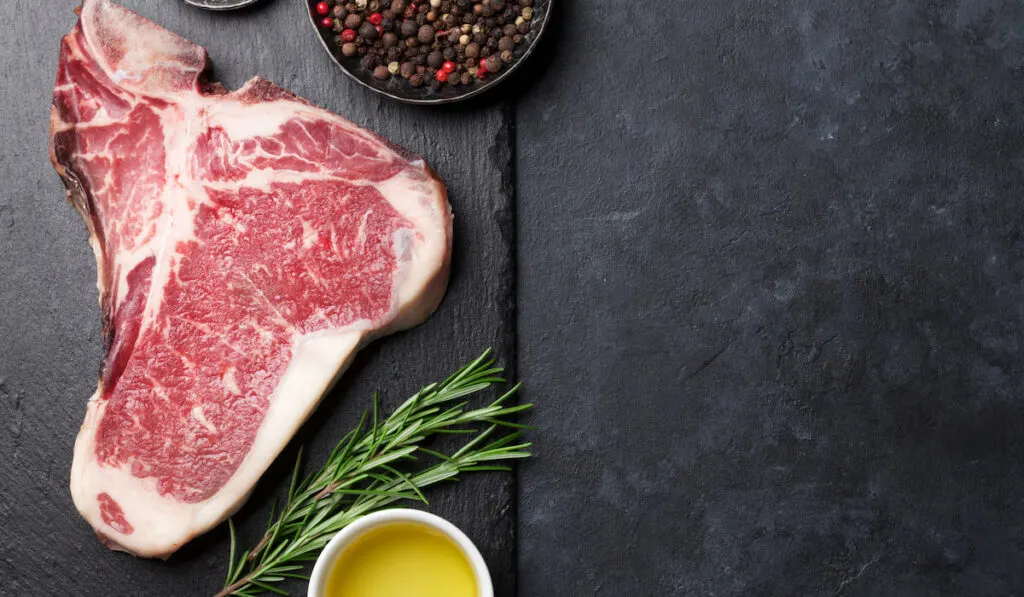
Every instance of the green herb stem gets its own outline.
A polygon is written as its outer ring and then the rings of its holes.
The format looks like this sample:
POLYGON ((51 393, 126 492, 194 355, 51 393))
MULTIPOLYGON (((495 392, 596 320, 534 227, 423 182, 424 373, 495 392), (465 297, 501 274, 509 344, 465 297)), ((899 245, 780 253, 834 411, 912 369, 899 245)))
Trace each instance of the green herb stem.
POLYGON ((265 533, 253 548, 239 554, 234 524, 229 520, 231 545, 225 586, 214 597, 247 597, 268 592, 287 595, 278 585, 290 578, 309 579, 303 573, 335 534, 361 516, 402 500, 428 501, 421 490, 468 472, 509 470, 502 462, 528 457, 530 444, 519 441, 522 427, 510 419, 532 405, 507 405, 520 386, 516 385, 488 406, 469 410, 463 398, 503 382, 503 369, 495 366, 489 350, 444 381, 424 387, 395 410, 391 415, 381 421, 376 395, 371 410, 363 416, 358 426, 339 442, 321 469, 301 478, 301 450, 296 464, 283 508, 273 508, 265 533), (445 454, 422 447, 425 441, 442 433, 466 433, 468 441, 452 454, 445 454), (492 439, 502 427, 516 429, 496 439, 492 439), (424 467, 423 457, 430 460, 424 467))

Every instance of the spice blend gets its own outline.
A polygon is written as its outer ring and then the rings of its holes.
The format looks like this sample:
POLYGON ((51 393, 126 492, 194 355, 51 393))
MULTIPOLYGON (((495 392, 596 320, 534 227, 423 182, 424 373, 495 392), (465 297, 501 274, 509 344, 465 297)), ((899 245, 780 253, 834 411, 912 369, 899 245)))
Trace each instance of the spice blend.
POLYGON ((515 51, 531 30, 534 0, 328 0, 317 3, 314 8, 321 26, 332 30, 341 55, 347 58, 359 57, 361 65, 380 81, 400 76, 415 88, 428 83, 434 91, 446 86, 470 85, 506 68, 516 59, 515 51))

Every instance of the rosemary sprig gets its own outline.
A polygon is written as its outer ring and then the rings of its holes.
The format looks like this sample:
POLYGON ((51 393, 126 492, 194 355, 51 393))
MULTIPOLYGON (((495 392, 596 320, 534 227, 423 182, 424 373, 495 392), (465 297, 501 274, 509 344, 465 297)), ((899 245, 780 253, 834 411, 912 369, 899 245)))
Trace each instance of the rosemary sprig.
POLYGON ((527 457, 530 444, 518 442, 521 432, 517 430, 492 440, 499 427, 522 428, 509 418, 532 405, 504 405, 519 388, 518 384, 486 407, 466 410, 467 401, 459 400, 503 381, 503 369, 495 366, 489 350, 444 381, 424 387, 381 421, 376 395, 370 412, 364 414, 357 428, 346 435, 333 451, 322 468, 300 480, 302 454, 297 460, 283 508, 273 507, 265 534, 252 549, 239 554, 234 524, 229 520, 231 544, 225 585, 214 597, 247 597, 267 592, 288 595, 278 584, 292 578, 309 579, 303 572, 336 533, 361 516, 404 499, 428 502, 421 490, 442 481, 453 480, 462 472, 510 470, 499 462, 527 457), (422 447, 423 442, 441 433, 462 433, 473 436, 454 453, 444 454, 422 447), (430 457, 430 464, 408 473, 400 469, 417 460, 421 454, 430 457))

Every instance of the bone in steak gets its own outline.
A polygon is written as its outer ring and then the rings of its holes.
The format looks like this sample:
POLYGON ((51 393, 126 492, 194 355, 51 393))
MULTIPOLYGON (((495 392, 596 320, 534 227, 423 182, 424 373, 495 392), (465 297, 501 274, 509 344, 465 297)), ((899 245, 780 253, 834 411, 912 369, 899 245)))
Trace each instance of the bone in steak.
POLYGON ((77 26, 62 42, 51 120, 51 157, 68 190, 68 198, 84 217, 96 257, 106 351, 99 382, 75 446, 70 485, 76 506, 108 545, 143 556, 164 558, 235 511, 362 344, 374 337, 421 323, 441 301, 447 281, 451 238, 451 217, 444 187, 422 160, 258 77, 232 92, 204 80, 206 50, 107 0, 85 0, 77 26))

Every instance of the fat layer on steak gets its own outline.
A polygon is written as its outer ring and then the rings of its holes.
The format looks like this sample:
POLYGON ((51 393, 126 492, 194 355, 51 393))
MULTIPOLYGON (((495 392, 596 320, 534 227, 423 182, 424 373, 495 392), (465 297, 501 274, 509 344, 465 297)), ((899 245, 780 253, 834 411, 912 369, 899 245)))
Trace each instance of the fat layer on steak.
POLYGON ((51 118, 51 159, 68 189, 67 197, 84 217, 96 259, 106 352, 97 389, 76 442, 70 487, 77 508, 109 546, 142 556, 165 557, 227 517, 244 502, 256 482, 367 340, 421 323, 440 303, 447 281, 451 239, 451 216, 444 187, 422 160, 259 77, 232 92, 205 80, 206 50, 107 0, 85 0, 75 29, 62 40, 51 118))

